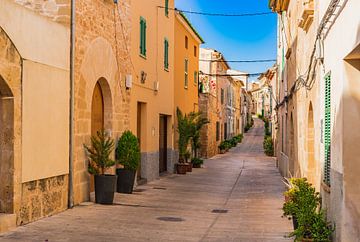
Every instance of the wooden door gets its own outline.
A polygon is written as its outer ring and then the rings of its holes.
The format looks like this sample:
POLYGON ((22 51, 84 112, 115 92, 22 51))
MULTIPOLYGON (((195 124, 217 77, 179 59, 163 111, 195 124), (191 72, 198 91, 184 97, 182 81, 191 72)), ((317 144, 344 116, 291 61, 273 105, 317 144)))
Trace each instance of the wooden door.
POLYGON ((160 115, 159 134, 159 172, 161 173, 167 171, 167 116, 164 115, 160 115))
MULTIPOLYGON (((139 101, 137 104, 137 137, 139 141, 140 151, 141 153, 141 138, 142 132, 141 134, 142 125, 141 127, 142 119, 142 114, 141 116, 142 109, 142 105, 139 101)), ((137 179, 140 180, 141 178, 141 162, 140 160, 139 166, 137 170, 137 179)))
MULTIPOLYGON (((92 99, 91 114, 91 135, 94 136, 96 135, 98 131, 104 129, 104 105, 102 92, 101 87, 99 83, 98 82, 95 86, 93 93, 92 99)), ((90 192, 94 192, 94 179, 92 175, 90 178, 90 192)))

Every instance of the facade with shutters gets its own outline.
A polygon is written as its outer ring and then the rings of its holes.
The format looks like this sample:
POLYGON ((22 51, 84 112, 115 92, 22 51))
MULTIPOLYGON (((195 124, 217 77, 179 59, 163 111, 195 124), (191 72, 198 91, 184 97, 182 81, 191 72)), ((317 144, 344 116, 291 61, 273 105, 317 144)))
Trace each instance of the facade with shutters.
MULTIPOLYGON (((131 62, 132 86, 128 91, 130 96, 129 125, 130 130, 139 138, 141 149, 141 165, 137 173, 137 178, 139 183, 153 180, 159 177, 160 172, 174 172, 174 137, 175 133, 174 124, 175 119, 174 112, 174 79, 175 67, 174 63, 175 43, 175 34, 174 30, 175 22, 174 0, 163 0, 149 1, 133 0, 131 4, 129 11, 131 15, 131 26, 130 47, 129 47, 131 62)), ((193 85, 193 79, 191 73, 188 74, 189 82, 193 85)))
POLYGON ((199 92, 198 94, 199 85, 198 81, 199 73, 199 55, 200 45, 204 43, 203 39, 201 37, 191 24, 184 14, 177 12, 174 12, 175 16, 174 27, 175 35, 174 42, 175 40, 174 57, 175 55, 174 64, 174 110, 175 124, 174 128, 175 132, 174 137, 174 147, 178 147, 177 143, 178 139, 177 127, 176 110, 178 108, 185 114, 199 111, 198 100, 199 92))
POLYGON ((322 195, 322 207, 326 209, 328 220, 336 226, 333 237, 334 241, 357 241, 360 236, 360 195, 358 176, 360 169, 360 152, 357 145, 360 135, 358 131, 359 113, 359 89, 358 80, 360 80, 360 36, 359 32, 360 18, 356 10, 360 8, 360 2, 352 0, 344 1, 333 0, 319 1, 282 1, 270 0, 270 6, 278 15, 278 91, 277 96, 279 103, 276 108, 277 120, 277 157, 280 170, 283 176, 292 175, 306 177, 322 195))

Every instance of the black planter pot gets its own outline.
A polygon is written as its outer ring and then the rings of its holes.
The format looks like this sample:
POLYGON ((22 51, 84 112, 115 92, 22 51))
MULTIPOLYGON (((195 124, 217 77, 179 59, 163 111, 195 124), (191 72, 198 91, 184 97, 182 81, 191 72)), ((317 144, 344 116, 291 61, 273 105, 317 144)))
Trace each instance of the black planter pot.
POLYGON ((115 175, 96 175, 94 176, 95 188, 95 202, 101 204, 113 204, 114 195, 116 188, 116 184, 117 176, 115 175))
POLYGON ((131 194, 133 190, 135 177, 136 171, 123 169, 124 168, 118 168, 116 169, 117 179, 117 191, 118 193, 122 193, 131 194))

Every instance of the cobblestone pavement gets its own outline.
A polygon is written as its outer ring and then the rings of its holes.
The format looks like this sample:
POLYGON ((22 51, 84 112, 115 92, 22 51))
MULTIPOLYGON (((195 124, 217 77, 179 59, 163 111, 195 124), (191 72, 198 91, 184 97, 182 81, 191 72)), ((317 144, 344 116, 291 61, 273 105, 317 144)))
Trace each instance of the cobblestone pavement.
POLYGON ((263 125, 261 121, 255 119, 255 126, 245 135, 244 142, 226 154, 217 156, 205 161, 205 167, 201 169, 194 169, 192 173, 185 175, 173 175, 165 176, 151 183, 138 187, 133 195, 116 194, 116 204, 109 206, 96 205, 91 203, 73 208, 57 215, 20 227, 13 231, 0 236, 0 241, 139 241, 277 241, 292 241, 284 237, 291 229, 290 221, 281 217, 282 213, 283 192, 284 186, 280 175, 276 168, 274 159, 264 156, 262 148, 263 134, 263 125), (220 213, 213 213, 214 209, 218 209, 220 213))

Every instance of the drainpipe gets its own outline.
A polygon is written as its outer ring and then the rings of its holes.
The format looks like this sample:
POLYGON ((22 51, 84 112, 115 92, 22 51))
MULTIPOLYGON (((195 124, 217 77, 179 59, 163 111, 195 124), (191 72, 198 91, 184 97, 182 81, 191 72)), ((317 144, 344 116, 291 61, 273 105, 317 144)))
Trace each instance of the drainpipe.
POLYGON ((74 126, 74 67, 75 45, 75 0, 71 0, 71 15, 70 38, 70 104, 70 108, 69 123, 70 121, 69 130, 69 177, 68 186, 69 184, 68 191, 68 208, 72 208, 74 206, 73 195, 73 156, 74 132, 73 134, 74 126))

